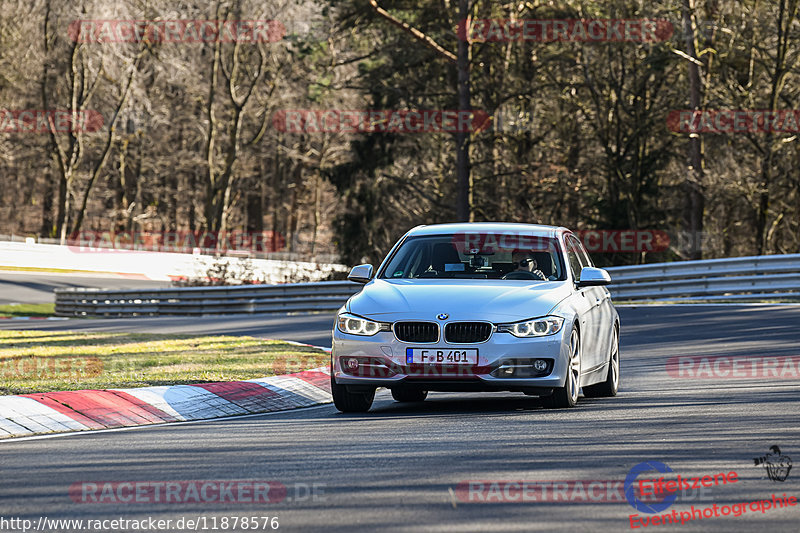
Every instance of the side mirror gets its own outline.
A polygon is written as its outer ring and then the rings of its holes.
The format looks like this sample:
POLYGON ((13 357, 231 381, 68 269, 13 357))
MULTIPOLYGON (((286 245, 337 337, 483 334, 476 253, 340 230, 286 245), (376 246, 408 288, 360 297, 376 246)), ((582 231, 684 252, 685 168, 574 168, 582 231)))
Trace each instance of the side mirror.
POLYGON ((603 269, 592 267, 585 267, 581 269, 580 278, 577 283, 578 287, 601 286, 609 285, 611 282, 611 278, 608 272, 603 269))
POLYGON ((373 266, 369 264, 364 264, 353 267, 350 272, 347 279, 354 282, 359 283, 365 283, 369 282, 372 278, 373 274, 373 266))

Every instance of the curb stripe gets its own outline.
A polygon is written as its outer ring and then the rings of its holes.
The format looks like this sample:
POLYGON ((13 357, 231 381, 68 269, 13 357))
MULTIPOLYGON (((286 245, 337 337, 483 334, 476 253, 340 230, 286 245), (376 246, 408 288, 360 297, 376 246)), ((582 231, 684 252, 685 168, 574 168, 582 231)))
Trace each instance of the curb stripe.
POLYGON ((64 431, 85 430, 87 427, 68 416, 31 398, 12 396, 0 397, 0 412, 4 413, 6 419, 29 430, 35 431, 39 426, 43 426, 49 431, 64 431))
MULTIPOLYGON (((73 391, 45 393, 45 397, 94 422, 102 427, 108 428, 164 422, 171 417, 165 413, 161 413, 161 417, 153 414, 150 410, 154 408, 143 409, 143 404, 137 399, 124 393, 121 395, 111 391, 103 390, 88 390, 84 391, 73 391)), ((68 416, 75 416, 69 411, 61 411, 68 416)))
POLYGON ((0 418, 0 428, 10 436, 16 436, 33 435, 34 432, 8 419, 4 418, 0 418))
POLYGON ((189 385, 157 386, 127 389, 91 390, 55 392, 0 397, 0 439, 49 433, 105 429, 209 419, 241 415, 273 412, 330 403, 330 377, 327 369, 322 368, 286 375, 231 382, 204 383, 189 385))
POLYGON ((164 401, 170 405, 187 420, 193 420, 226 416, 245 414, 245 410, 231 403, 217 395, 202 388, 189 385, 168 386, 164 393, 164 401))
POLYGON ((311 385, 304 381, 295 377, 289 376, 277 376, 269 378, 266 382, 270 385, 278 387, 283 390, 300 397, 304 405, 312 405, 319 402, 326 401, 331 401, 329 393, 311 385))
POLYGON ((145 412, 149 417, 145 416, 145 418, 149 418, 153 423, 174 422, 178 420, 178 419, 170 414, 165 412, 160 409, 145 402, 123 390, 111 390, 106 392, 108 392, 119 397, 123 400, 136 406, 145 412))
POLYGON ((286 408, 306 407, 331 400, 324 398, 317 400, 311 399, 308 395, 304 395, 299 393, 296 386, 280 385, 285 380, 289 380, 289 383, 293 383, 292 378, 286 378, 282 376, 272 376, 272 377, 247 380, 274 392, 281 398, 281 404, 287 406, 286 408))
POLYGON ((186 419, 168 403, 164 399, 164 394, 171 386, 155 386, 153 387, 146 387, 134 389, 111 389, 114 393, 122 392, 136 398, 141 402, 149 405, 169 415, 177 421, 186 421, 186 419))
POLYGON ((105 429, 106 427, 94 420, 79 413, 67 406, 57 401, 48 395, 49 393, 36 393, 38 394, 21 395, 21 397, 26 397, 31 398, 41 404, 51 408, 83 425, 88 429, 105 429))
POLYGON ((330 375, 316 370, 313 370, 290 374, 290 376, 299 378, 308 383, 326 391, 330 392, 331 389, 330 384, 330 375))
POLYGON ((238 381, 240 382, 225 382, 198 384, 192 386, 200 387, 219 396, 224 399, 246 410, 250 413, 273 410, 274 405, 283 399, 278 393, 255 383, 238 381))

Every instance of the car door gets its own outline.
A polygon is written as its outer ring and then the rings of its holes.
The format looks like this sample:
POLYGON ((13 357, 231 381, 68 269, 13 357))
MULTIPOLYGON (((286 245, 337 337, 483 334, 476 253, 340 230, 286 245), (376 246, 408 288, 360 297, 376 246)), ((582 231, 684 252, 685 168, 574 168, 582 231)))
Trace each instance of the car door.
MULTIPOLYGON (((582 373, 594 368, 601 363, 597 346, 597 340, 598 330, 594 314, 595 294, 590 290, 594 287, 577 288, 573 296, 573 304, 578 316, 581 336, 582 358, 582 373)), ((570 235, 566 235, 564 241, 567 261, 572 279, 576 287, 583 267, 578 240, 570 235)))
MULTIPOLYGON (((611 339, 612 315, 613 315, 610 297, 610 293, 606 287, 600 286, 586 288, 586 296, 592 306, 590 313, 591 320, 595 329, 593 338, 598 356, 598 364, 603 364, 609 351, 611 339)), ((594 267, 594 264, 580 241, 573 236, 569 236, 577 250, 580 262, 583 267, 594 267)))

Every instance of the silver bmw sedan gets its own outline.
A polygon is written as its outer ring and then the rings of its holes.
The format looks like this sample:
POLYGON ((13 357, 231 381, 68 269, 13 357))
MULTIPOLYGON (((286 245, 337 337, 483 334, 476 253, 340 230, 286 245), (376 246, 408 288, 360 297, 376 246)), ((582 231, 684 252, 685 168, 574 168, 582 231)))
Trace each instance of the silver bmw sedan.
POLYGON ((331 382, 334 405, 342 412, 365 412, 371 407, 377 386, 389 388, 396 402, 423 402, 429 391, 512 391, 540 397, 546 407, 563 408, 576 406, 581 388, 585 397, 616 396, 619 385, 619 317, 605 286, 611 282, 608 272, 595 267, 579 240, 568 228, 506 223, 465 223, 421 226, 411 230, 397 242, 376 271, 370 264, 353 267, 348 279, 365 285, 339 310, 332 333, 331 382))

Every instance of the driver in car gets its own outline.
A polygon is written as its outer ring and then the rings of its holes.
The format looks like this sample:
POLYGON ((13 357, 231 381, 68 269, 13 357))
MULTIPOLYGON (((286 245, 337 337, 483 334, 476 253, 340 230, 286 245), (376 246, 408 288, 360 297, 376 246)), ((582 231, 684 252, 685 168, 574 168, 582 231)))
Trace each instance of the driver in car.
POLYGON ((512 261, 516 266, 516 271, 520 271, 529 272, 543 281, 547 281, 547 278, 542 271, 538 269, 537 261, 526 252, 522 251, 515 251, 512 255, 512 261))

